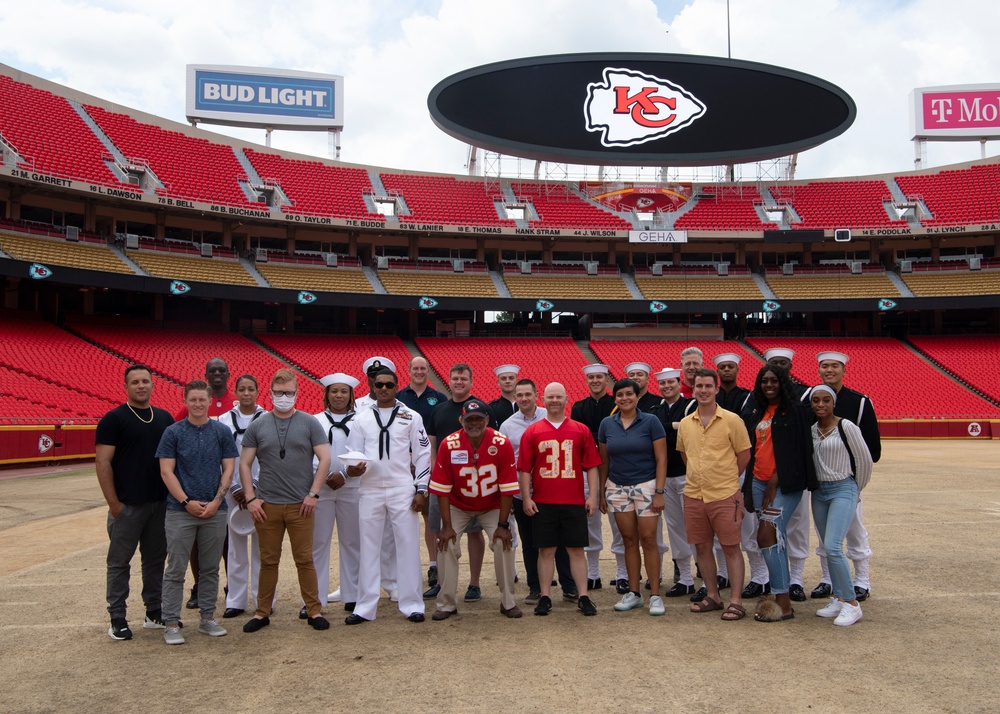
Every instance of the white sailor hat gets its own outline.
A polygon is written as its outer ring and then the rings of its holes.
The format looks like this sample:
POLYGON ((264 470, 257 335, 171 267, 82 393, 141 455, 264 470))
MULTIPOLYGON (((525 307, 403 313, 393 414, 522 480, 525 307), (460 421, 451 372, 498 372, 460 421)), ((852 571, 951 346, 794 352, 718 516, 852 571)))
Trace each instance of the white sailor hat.
POLYGON ((741 358, 740 356, 734 353, 724 353, 713 357, 712 361, 717 367, 722 363, 727 362, 731 362, 739 365, 741 358))
POLYGON ((765 361, 769 361, 775 357, 782 357, 792 361, 795 351, 787 348, 772 348, 765 351, 764 356, 765 361))
POLYGON ((326 375, 319 380, 322 386, 327 387, 333 384, 344 384, 348 386, 352 389, 356 388, 360 382, 356 378, 341 372, 326 375))
POLYGON ((846 365, 849 359, 847 355, 843 353, 834 351, 825 351, 817 354, 817 359, 820 363, 827 360, 831 360, 838 361, 846 365))
POLYGON ((657 380, 672 379, 680 379, 681 373, 681 369, 669 368, 663 368, 662 370, 654 375, 657 380))
POLYGON ((498 366, 494 369, 494 374, 498 376, 506 373, 511 373, 518 374, 520 370, 519 366, 511 364, 507 364, 498 366))
POLYGON ((383 368, 387 368, 396 373, 396 368, 393 362, 387 358, 382 356, 373 356, 364 361, 362 368, 366 375, 376 372, 383 368))
POLYGON ((584 366, 582 370, 585 375, 598 374, 609 374, 609 366, 599 363, 595 363, 584 366))
POLYGON ((653 371, 649 364, 642 362, 634 362, 626 365, 625 370, 626 374, 633 371, 643 371, 648 374, 653 371))

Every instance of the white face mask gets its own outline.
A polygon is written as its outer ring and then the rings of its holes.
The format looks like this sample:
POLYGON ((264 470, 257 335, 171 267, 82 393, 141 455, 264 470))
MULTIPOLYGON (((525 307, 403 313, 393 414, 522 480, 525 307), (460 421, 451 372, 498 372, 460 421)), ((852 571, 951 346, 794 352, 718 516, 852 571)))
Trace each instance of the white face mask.
POLYGON ((275 410, 283 412, 291 411, 294 407, 296 399, 294 396, 273 396, 272 400, 275 410))

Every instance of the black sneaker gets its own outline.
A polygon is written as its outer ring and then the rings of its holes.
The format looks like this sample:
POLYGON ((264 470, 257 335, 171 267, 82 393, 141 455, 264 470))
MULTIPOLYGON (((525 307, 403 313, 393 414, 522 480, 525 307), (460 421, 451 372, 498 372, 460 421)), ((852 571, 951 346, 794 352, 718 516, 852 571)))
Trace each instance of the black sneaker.
POLYGON ((552 610, 552 602, 549 596, 544 596, 544 595, 539 598, 538 604, 534 608, 534 615, 545 616, 552 610))
POLYGON ((198 609, 198 587, 196 584, 191 590, 191 594, 189 599, 185 604, 186 609, 198 609))
POLYGON ((468 587, 464 597, 464 602, 475 602, 481 600, 481 590, 479 586, 470 584, 468 587))
POLYGON ((593 616, 597 614, 597 609, 588 596, 584 595, 579 597, 578 604, 578 608, 584 616, 593 616))
POLYGON ((125 618, 115 618, 111 620, 111 625, 108 631, 108 636, 115 640, 132 640, 133 634, 125 618))
POLYGON ((165 624, 162 620, 162 615, 160 610, 155 611, 147 611, 145 616, 143 625, 144 629, 165 629, 165 624))
POLYGON ((832 595, 832 588, 831 584, 825 582, 821 582, 810 592, 810 598, 815 599, 821 599, 829 597, 832 595))
POLYGON ((428 568, 427 575, 427 583, 430 588, 437 584, 438 580, 438 569, 436 565, 432 565, 428 568))
POLYGON ((577 591, 573 590, 563 590, 563 599, 569 602, 578 602, 580 597, 577 591))

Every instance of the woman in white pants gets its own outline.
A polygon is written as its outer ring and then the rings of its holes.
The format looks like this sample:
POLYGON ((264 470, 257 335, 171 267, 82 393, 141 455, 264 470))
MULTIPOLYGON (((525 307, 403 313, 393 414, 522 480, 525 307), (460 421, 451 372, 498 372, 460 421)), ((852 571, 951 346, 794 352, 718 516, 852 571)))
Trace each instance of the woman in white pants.
MULTIPOLYGON (((245 498, 242 493, 242 485, 237 477, 227 494, 229 533, 228 547, 226 607, 223 618, 237 617, 245 612, 249 596, 252 609, 256 607, 257 585, 260 567, 260 558, 257 532, 251 525, 248 531, 233 524, 234 519, 244 519, 249 516, 244 507, 245 498)), ((237 405, 229 412, 220 416, 218 420, 232 431, 237 449, 241 451, 243 434, 252 422, 266 411, 256 403, 259 390, 256 379, 250 375, 242 375, 236 382, 237 405)), ((256 485, 260 463, 255 459, 252 466, 252 478, 256 485)))
MULTIPOLYGON (((330 473, 321 490, 314 514, 313 557, 317 575, 319 598, 324 607, 332 599, 343 600, 345 611, 352 612, 357 599, 360 558, 360 539, 358 509, 360 479, 347 479, 345 468, 337 456, 347 451, 345 444, 350 433, 355 412, 354 390, 360 381, 344 373, 334 373, 319 379, 325 389, 323 399, 324 411, 314 415, 328 435, 331 457, 330 473), (334 525, 338 532, 339 589, 330 594, 330 555, 334 525)), ((299 617, 305 617, 304 606, 299 617)))

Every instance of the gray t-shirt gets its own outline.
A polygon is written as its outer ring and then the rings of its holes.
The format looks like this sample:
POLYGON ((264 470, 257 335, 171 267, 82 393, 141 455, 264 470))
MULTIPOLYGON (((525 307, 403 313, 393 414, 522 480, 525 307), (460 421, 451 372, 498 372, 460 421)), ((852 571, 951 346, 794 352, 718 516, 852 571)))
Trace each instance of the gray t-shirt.
POLYGON ((283 505, 301 503, 311 489, 315 471, 313 467, 314 446, 328 443, 326 435, 318 421, 312 415, 296 410, 289 419, 276 418, 273 413, 264 414, 249 426, 243 437, 242 446, 255 448, 260 467, 259 478, 256 493, 264 502, 283 505), (281 458, 282 449, 285 455, 281 458))

